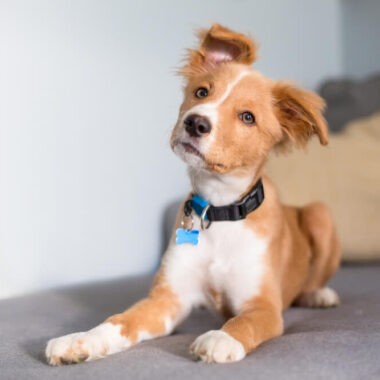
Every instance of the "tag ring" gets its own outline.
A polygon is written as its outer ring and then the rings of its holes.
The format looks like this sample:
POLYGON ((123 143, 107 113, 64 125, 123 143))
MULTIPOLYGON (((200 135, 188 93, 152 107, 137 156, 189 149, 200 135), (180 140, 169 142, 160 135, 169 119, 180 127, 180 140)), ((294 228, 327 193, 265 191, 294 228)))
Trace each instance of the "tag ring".
POLYGON ((184 215, 181 222, 181 226, 182 228, 187 230, 190 231, 192 230, 194 225, 194 221, 192 216, 191 214, 189 215, 188 216, 184 215), (185 218, 190 218, 191 223, 190 228, 185 228, 185 218))
POLYGON ((205 206, 203 210, 200 218, 201 220, 201 229, 204 230, 209 228, 211 224, 211 221, 207 221, 209 222, 206 227, 205 224, 205 220, 207 212, 210 206, 209 204, 205 206))

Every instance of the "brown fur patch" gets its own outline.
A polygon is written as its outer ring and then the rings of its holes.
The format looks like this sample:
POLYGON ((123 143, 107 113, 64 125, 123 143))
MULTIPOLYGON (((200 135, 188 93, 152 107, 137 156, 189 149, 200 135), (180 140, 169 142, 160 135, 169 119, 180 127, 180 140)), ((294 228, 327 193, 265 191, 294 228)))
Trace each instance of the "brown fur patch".
POLYGON ((165 321, 168 317, 173 323, 182 311, 182 306, 177 297, 167 284, 161 270, 157 274, 149 296, 121 314, 117 314, 107 319, 105 322, 109 322, 115 325, 122 325, 121 334, 128 338, 133 345, 138 339, 139 332, 146 332, 155 337, 166 334, 166 326, 165 321))
POLYGON ((281 81, 274 85, 273 90, 274 105, 275 113, 283 129, 283 138, 276 147, 281 150, 288 150, 292 143, 302 147, 306 144, 310 137, 316 134, 319 138, 322 145, 327 145, 328 141, 328 134, 326 122, 321 113, 325 107, 325 103, 323 99, 316 94, 303 89, 297 88, 287 82, 281 81))
POLYGON ((222 330, 228 333, 243 344, 247 353, 266 340, 281 334, 283 329, 282 311, 291 305, 298 296, 323 287, 328 279, 334 274, 338 267, 340 259, 340 250, 331 216, 326 207, 320 204, 313 204, 302 209, 280 205, 274 185, 264 175, 263 180, 266 196, 264 203, 253 213, 248 215, 245 222, 259 236, 268 238, 270 242, 266 258, 266 266, 267 270, 262 288, 259 295, 246 302, 237 316, 231 319, 223 326, 222 330))
POLYGON ((233 315, 231 308, 228 303, 224 296, 221 292, 219 292, 212 288, 209 288, 209 293, 212 299, 215 309, 220 312, 222 316, 223 316, 227 319, 232 317, 233 315))
POLYGON ((181 106, 177 124, 172 134, 171 143, 173 148, 177 135, 182 128, 182 116, 189 110, 196 106, 216 102, 222 97, 229 88, 229 85, 243 73, 247 74, 231 89, 228 97, 218 107, 218 124, 213 126, 212 134, 214 134, 213 142, 204 156, 208 170, 223 173, 243 171, 247 169, 252 171, 255 166, 262 166, 270 150, 282 137, 282 130, 273 110, 272 101, 272 81, 265 78, 256 71, 238 63, 230 63, 219 66, 213 70, 189 79, 185 92, 184 102, 181 106), (243 123, 238 114, 249 110, 254 116, 257 123, 249 126, 243 123), (194 95, 195 90, 200 87, 208 88, 209 94, 205 99, 197 99, 194 95))
POLYGON ((210 71, 222 63, 232 61, 250 65, 256 60, 256 47, 254 41, 248 37, 242 34, 234 32, 229 29, 218 24, 214 24, 208 31, 202 30, 198 33, 200 44, 197 50, 188 49, 187 64, 178 72, 187 78, 210 71))
POLYGON ((281 335, 283 331, 283 324, 281 312, 281 302, 278 296, 278 289, 273 288, 273 284, 268 280, 261 290, 260 296, 255 297, 245 303, 239 315, 228 320, 221 329, 243 344, 246 352, 249 352, 255 348, 264 341, 272 338, 281 335))

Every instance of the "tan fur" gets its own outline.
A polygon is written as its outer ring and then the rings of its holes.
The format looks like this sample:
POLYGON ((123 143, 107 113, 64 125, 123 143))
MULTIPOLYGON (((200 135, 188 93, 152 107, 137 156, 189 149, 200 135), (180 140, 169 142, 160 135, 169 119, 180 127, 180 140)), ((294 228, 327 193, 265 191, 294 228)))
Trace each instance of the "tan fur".
POLYGON ((114 315, 105 321, 113 324, 122 326, 121 334, 128 338, 133 345, 138 339, 138 333, 146 332, 152 336, 156 337, 164 335, 166 332, 165 318, 171 321, 176 321, 182 310, 182 306, 179 301, 177 296, 172 292, 169 286, 165 283, 165 279, 160 272, 158 272, 149 295, 146 299, 142 300, 123 313, 114 315))
MULTIPOLYGON (((177 295, 173 293, 166 281, 163 267, 161 267, 157 273, 153 282, 149 295, 146 299, 140 301, 123 313, 109 317, 105 322, 110 322, 113 324, 122 326, 121 334, 128 338, 133 345, 137 341, 139 332, 146 332, 153 336, 161 336, 167 334, 165 322, 165 318, 176 324, 180 322, 180 317, 183 310, 183 306, 180 302, 177 295)), ((183 203, 177 213, 173 235, 176 228, 180 227, 182 217, 183 203)))
POLYGON ((264 236, 274 236, 267 258, 269 265, 265 283, 259 297, 255 297, 246 304, 242 313, 227 322, 222 329, 244 344, 247 353, 266 340, 282 334, 282 319, 281 312, 293 303, 302 304, 298 301, 304 295, 323 287, 338 268, 340 260, 340 247, 330 213, 324 205, 319 203, 313 204, 300 209, 281 205, 277 197, 275 188, 265 176, 263 180, 266 196, 266 200, 260 208, 246 218, 246 223, 264 236))
POLYGON ((233 313, 227 301, 222 293, 217 291, 213 288, 209 288, 208 292, 212 299, 213 304, 216 310, 223 316, 227 319, 232 317, 233 313))
MULTIPOLYGON (((248 352, 264 341, 282 333, 282 319, 281 312, 302 296, 322 287, 338 268, 340 257, 340 248, 330 214, 324 205, 316 204, 300 209, 280 205, 274 185, 264 177, 266 200, 260 208, 246 218, 246 223, 264 236, 271 236, 271 243, 268 253, 268 271, 265 284, 259 297, 255 297, 247 303, 241 313, 227 322, 222 329, 242 343, 248 352)), ((287 151, 293 146, 304 146, 315 133, 323 146, 328 143, 327 126, 322 114, 325 105, 323 100, 316 94, 296 87, 287 82, 273 82, 252 69, 251 74, 238 84, 220 107, 217 136, 205 158, 208 170, 237 175, 253 169, 256 173, 253 183, 261 176, 269 151, 274 148, 280 151, 287 151), (249 109, 256 117, 256 126, 246 127, 237 119, 236 113, 249 109)), ((240 60, 210 68, 206 66, 207 56, 204 43, 214 37, 212 27, 201 43, 199 52, 192 52, 184 73, 188 80, 180 116, 200 101, 191 96, 195 88, 205 87, 209 90, 210 96, 200 102, 209 102, 218 97, 237 73, 247 68, 240 60)), ((228 36, 232 42, 242 35, 229 32, 228 36)), ((222 309, 220 294, 215 301, 218 308, 222 309)), ((256 48, 251 44, 252 56, 256 56, 256 48)))
POLYGON ((199 38, 201 42, 199 48, 195 50, 189 49, 188 52, 187 64, 178 72, 184 76, 190 78, 201 73, 207 73, 221 63, 216 60, 212 53, 216 50, 223 44, 223 47, 230 56, 231 58, 223 61, 233 61, 245 64, 252 64, 256 59, 256 47, 254 41, 246 36, 232 31, 218 24, 214 24, 208 31, 202 29, 198 34, 199 38))
MULTIPOLYGON (((237 313, 221 329, 242 344, 247 353, 264 341, 283 333, 282 311, 293 303, 305 305, 311 304, 309 296, 322 288, 338 268, 340 257, 340 247, 330 213, 324 205, 318 203, 299 208, 285 206, 280 203, 276 190, 270 180, 262 174, 269 152, 273 149, 288 149, 292 146, 304 146, 311 136, 317 135, 322 145, 326 145, 328 140, 326 123, 321 113, 324 106, 323 100, 315 94, 295 87, 287 82, 273 82, 248 66, 256 59, 256 45, 247 37, 216 24, 208 31, 201 34, 200 48, 190 52, 187 64, 181 71, 187 80, 184 101, 181 107, 178 121, 171 138, 172 148, 179 142, 177 137, 183 129, 183 115, 197 105, 223 100, 218 106, 218 122, 209 147, 201 159, 206 170, 237 177, 245 177, 253 173, 252 183, 245 192, 262 176, 265 192, 265 200, 259 208, 248 215, 244 222, 258 237, 270 242, 265 252, 265 271, 259 294, 246 301, 237 313), (247 110, 253 113, 257 122, 253 125, 245 125, 238 114, 247 110), (200 99, 193 96, 198 87, 206 87, 209 93, 206 99, 200 99), (235 82, 233 89, 228 86, 235 82), (229 91, 228 97, 222 97, 229 91)), ((132 344, 139 340, 139 334, 148 333, 152 338, 168 333, 167 321, 174 325, 178 324, 186 313, 178 295, 171 289, 164 275, 165 267, 161 267, 157 275, 149 296, 123 313, 112 316, 106 321, 121 327, 121 334, 129 339, 132 344)), ((212 288, 205 289, 217 309, 227 317, 231 317, 232 311, 224 295, 212 288)), ((86 354, 78 348, 78 352, 69 352, 61 361, 68 357, 75 361, 85 360, 86 354)), ((183 209, 181 205, 175 227, 179 227, 183 209)))
POLYGON ((287 82, 281 81, 276 83, 273 89, 274 105, 276 115, 283 129, 284 135, 284 139, 278 144, 277 148, 287 149, 292 142, 299 146, 303 147, 313 134, 317 134, 322 145, 327 145, 328 141, 328 132, 326 122, 321 113, 325 107, 325 103, 322 98, 311 92, 298 88, 287 82))
MULTIPOLYGON (((303 295, 322 287, 338 268, 340 256, 339 245, 331 217, 326 207, 320 204, 313 204, 301 209, 281 205, 274 187, 268 178, 264 177, 265 201, 261 207, 247 216, 245 223, 262 236, 271 236, 271 242, 267 255, 267 271, 264 284, 259 295, 246 302, 239 315, 228 320, 222 329, 242 343, 246 351, 250 351, 266 340, 281 334, 283 330, 282 311, 303 295)), ((208 170, 242 177, 250 171, 255 171, 254 183, 261 175, 270 149, 288 150, 293 146, 304 146, 312 135, 316 134, 323 145, 328 143, 326 123, 321 113, 324 107, 324 101, 316 94, 295 87, 287 82, 273 82, 251 68, 250 73, 232 89, 231 93, 220 106, 217 136, 204 158, 208 170), (245 110, 249 110, 256 116, 256 126, 246 126, 235 116, 245 110)), ((233 32, 216 24, 207 33, 203 32, 199 49, 190 51, 187 65, 181 71, 187 79, 184 101, 180 110, 179 122, 186 111, 203 102, 212 102, 220 98, 230 83, 256 59, 256 49, 254 43, 245 36, 233 32), (233 58, 229 61, 215 62, 212 58, 212 51, 223 43, 233 58), (205 99, 196 99, 193 92, 200 87, 206 87, 210 95, 205 99)), ((143 301, 119 317, 112 317, 110 321, 128 326, 123 332, 129 337, 144 328, 156 334, 162 333, 163 326, 160 311, 170 309, 170 302, 176 302, 169 289, 159 287, 161 296, 155 298, 160 301, 143 301), (147 310, 158 318, 143 317, 147 310)), ((229 317, 231 313, 222 295, 210 288, 209 293, 217 310, 229 317)), ((170 141, 173 148, 177 129, 181 127, 178 122, 170 141)), ((173 306, 173 317, 180 306, 173 306)))
POLYGON ((228 320, 221 329, 242 343, 246 352, 250 352, 262 342, 282 334, 283 330, 283 325, 281 313, 281 303, 279 299, 276 299, 276 290, 271 288, 272 286, 268 280, 268 285, 263 288, 260 296, 253 299, 245 304, 241 312, 236 316, 228 320))

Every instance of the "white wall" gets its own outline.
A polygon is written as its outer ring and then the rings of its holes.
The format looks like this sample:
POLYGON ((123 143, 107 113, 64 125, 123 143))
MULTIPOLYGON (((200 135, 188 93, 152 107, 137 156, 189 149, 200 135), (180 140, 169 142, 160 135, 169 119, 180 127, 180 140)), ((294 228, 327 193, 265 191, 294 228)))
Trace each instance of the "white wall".
POLYGON ((312 89, 324 78, 341 74, 340 5, 338 0, 322 0, 311 2, 300 0, 255 1, 251 0, 133 1, 57 1, 4 1, 0 3, 0 276, 0 297, 61 285, 146 272, 154 269, 159 259, 161 238, 161 218, 166 205, 172 200, 185 194, 188 188, 184 165, 170 152, 168 141, 181 99, 181 81, 173 75, 186 47, 194 46, 193 29, 217 21, 243 32, 250 32, 261 44, 260 59, 256 67, 272 78, 291 78, 312 89))

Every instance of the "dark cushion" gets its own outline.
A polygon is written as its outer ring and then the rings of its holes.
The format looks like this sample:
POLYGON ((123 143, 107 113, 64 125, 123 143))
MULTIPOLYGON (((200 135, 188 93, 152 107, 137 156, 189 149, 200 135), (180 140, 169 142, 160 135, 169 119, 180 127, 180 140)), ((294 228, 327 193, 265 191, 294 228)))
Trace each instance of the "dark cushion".
POLYGON ((380 110, 380 74, 379 74, 362 81, 350 79, 345 79, 331 80, 324 83, 319 90, 320 95, 324 98, 327 104, 327 108, 325 114, 326 119, 329 125, 329 129, 333 132, 338 132, 342 130, 347 123, 358 118, 367 116, 379 110, 380 110))

